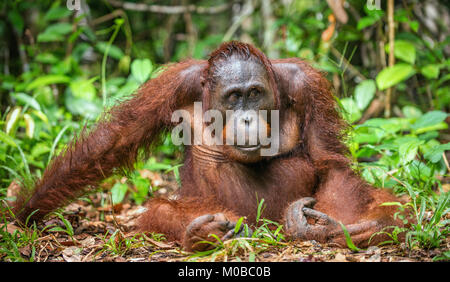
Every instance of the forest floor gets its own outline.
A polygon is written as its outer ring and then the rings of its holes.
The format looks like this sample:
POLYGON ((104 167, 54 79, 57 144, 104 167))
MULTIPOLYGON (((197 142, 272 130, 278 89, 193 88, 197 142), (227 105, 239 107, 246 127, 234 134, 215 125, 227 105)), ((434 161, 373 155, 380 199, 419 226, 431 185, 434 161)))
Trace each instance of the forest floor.
MULTIPOLYGON (((450 249, 450 238, 447 239, 441 248, 428 250, 420 249, 408 250, 404 244, 373 247, 358 252, 354 252, 346 248, 339 248, 313 241, 300 242, 296 241, 284 242, 276 246, 269 246, 259 249, 253 249, 253 255, 246 251, 239 251, 232 255, 228 252, 219 252, 214 255, 198 256, 183 251, 176 243, 167 241, 157 235, 151 236, 143 236, 132 232, 135 225, 135 219, 145 208, 129 203, 120 204, 113 207, 99 204, 106 198, 110 197, 108 193, 97 193, 71 204, 61 211, 64 216, 65 222, 58 217, 52 217, 36 228, 41 231, 45 226, 53 226, 42 232, 37 232, 38 236, 27 245, 19 248, 19 252, 24 259, 33 256, 35 261, 60 262, 58 261, 77 262, 104 261, 121 262, 170 261, 209 261, 213 260, 218 261, 259 261, 282 262, 289 261, 314 262, 426 262, 450 249)), ((7 224, 7 232, 12 233, 16 230, 23 232, 32 232, 23 229, 12 222, 7 224)), ((1 252, 0 261, 3 261, 1 252)))

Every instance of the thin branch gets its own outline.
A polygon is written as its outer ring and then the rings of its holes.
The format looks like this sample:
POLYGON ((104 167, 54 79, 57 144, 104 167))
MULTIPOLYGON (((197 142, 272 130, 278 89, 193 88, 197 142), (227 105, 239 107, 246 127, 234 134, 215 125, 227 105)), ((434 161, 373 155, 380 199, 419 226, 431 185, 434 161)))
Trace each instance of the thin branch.
MULTIPOLYGON (((196 42, 197 38, 197 32, 193 23, 191 14, 187 9, 186 11, 183 15, 183 16, 185 23, 187 33, 188 51, 188 56, 191 57, 193 56, 195 49, 196 42)), ((183 0, 182 2, 184 6, 188 7, 189 6, 188 1, 189 0, 183 0)))
POLYGON ((198 7, 194 5, 182 6, 172 6, 154 5, 150 5, 142 3, 123 2, 116 0, 106 0, 113 6, 122 8, 126 10, 145 12, 149 12, 167 14, 182 14, 188 12, 192 13, 205 14, 215 14, 220 13, 225 11, 232 5, 233 1, 229 3, 211 7, 198 7))
POLYGON ((450 172, 450 168, 449 163, 446 156, 445 152, 443 152, 443 158, 446 165, 448 171, 450 172))
POLYGON ((253 13, 254 9, 254 4, 252 0, 247 0, 243 6, 240 14, 239 14, 237 18, 229 28, 225 34, 223 38, 223 41, 229 41, 242 23, 245 19, 253 13))
POLYGON ((331 46, 330 49, 334 56, 341 60, 342 60, 343 64, 341 65, 345 67, 345 68, 351 75, 359 77, 362 80, 367 80, 367 78, 362 74, 345 58, 335 47, 331 46))

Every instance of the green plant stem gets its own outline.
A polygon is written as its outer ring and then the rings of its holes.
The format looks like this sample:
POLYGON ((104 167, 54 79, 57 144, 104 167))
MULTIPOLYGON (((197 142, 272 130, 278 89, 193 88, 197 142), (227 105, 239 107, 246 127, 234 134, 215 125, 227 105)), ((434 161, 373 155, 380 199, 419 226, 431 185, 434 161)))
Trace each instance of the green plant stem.
POLYGON ((123 20, 119 21, 116 21, 115 28, 106 48, 105 51, 102 62, 102 89, 103 107, 107 106, 106 105, 107 96, 106 85, 106 63, 110 48, 114 41, 123 23, 123 20))

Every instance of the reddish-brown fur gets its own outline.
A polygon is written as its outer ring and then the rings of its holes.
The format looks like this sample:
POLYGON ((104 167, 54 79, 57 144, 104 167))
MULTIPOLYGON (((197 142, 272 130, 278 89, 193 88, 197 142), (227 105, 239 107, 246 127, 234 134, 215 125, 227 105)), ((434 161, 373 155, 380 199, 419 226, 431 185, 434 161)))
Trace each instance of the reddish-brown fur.
MULTIPOLYGON (((296 58, 276 60, 268 60, 262 52, 249 45, 232 42, 223 45, 211 55, 210 61, 199 61, 191 60, 168 66, 164 73, 144 84, 133 98, 112 109, 89 133, 84 133, 50 164, 29 199, 24 195, 18 200, 16 209, 19 219, 23 221, 35 210, 39 209, 30 219, 38 220, 51 211, 66 204, 114 173, 117 168, 131 169, 139 154, 139 149, 148 152, 151 145, 157 141, 161 132, 172 127, 170 119, 174 110, 190 107, 194 101, 203 101, 208 108, 210 90, 214 83, 211 73, 218 61, 226 61, 229 56, 237 52, 260 61, 266 68, 276 96, 276 107, 280 109, 281 129, 281 153, 270 159, 251 164, 244 164, 228 159, 218 147, 194 146, 186 147, 184 164, 181 175, 182 183, 177 200, 153 199, 147 203, 148 210, 140 217, 139 226, 141 230, 164 233, 171 240, 184 241, 187 248, 191 249, 186 236, 186 228, 195 218, 207 214, 223 213, 229 220, 234 221, 241 216, 246 216, 248 222, 253 223, 256 217, 257 201, 264 198, 266 205, 263 216, 273 220, 283 221, 286 208, 293 202, 304 197, 314 197, 318 201, 314 208, 347 225, 373 220, 377 222, 376 226, 353 236, 355 244, 366 245, 371 234, 385 226, 395 224, 392 218, 393 208, 379 206, 381 202, 397 200, 390 193, 372 187, 362 180, 350 169, 347 149, 342 142, 345 135, 346 125, 338 114, 329 83, 322 74, 306 63, 296 58)), ((344 244, 342 235, 331 240, 326 233, 307 238, 344 244)), ((217 233, 222 232, 211 227, 204 230, 217 233)))

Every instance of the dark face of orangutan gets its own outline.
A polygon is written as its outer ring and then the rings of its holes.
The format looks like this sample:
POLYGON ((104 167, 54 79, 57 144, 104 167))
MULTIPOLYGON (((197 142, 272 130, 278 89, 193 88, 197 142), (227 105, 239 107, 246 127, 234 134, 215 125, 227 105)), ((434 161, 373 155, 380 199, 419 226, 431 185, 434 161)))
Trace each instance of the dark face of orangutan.
POLYGON ((244 60, 234 57, 230 57, 229 59, 219 64, 216 68, 214 74, 215 85, 210 94, 210 109, 214 109, 220 111, 222 115, 224 123, 224 128, 222 134, 224 147, 224 152, 228 157, 237 161, 248 163, 258 161, 262 159, 261 149, 271 145, 266 142, 261 142, 264 137, 269 136, 271 127, 270 122, 271 110, 275 110, 275 100, 273 91, 270 85, 267 72, 263 65, 250 59, 244 60))

